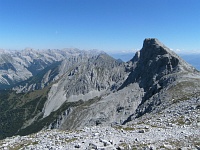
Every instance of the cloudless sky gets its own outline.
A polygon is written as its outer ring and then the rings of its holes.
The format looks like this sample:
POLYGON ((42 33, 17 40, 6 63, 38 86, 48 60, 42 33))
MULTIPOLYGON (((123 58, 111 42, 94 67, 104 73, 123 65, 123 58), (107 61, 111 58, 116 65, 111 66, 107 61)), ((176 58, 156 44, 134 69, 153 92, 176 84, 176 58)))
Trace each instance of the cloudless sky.
POLYGON ((167 46, 173 49, 179 49, 185 52, 191 52, 200 51, 200 0, 0 0, 0 48, 5 49, 22 49, 29 47, 36 49, 57 48, 59 49, 64 48, 95 49, 103 50, 107 52, 122 51, 128 51, 142 48, 143 39, 153 37, 157 38, 167 46))

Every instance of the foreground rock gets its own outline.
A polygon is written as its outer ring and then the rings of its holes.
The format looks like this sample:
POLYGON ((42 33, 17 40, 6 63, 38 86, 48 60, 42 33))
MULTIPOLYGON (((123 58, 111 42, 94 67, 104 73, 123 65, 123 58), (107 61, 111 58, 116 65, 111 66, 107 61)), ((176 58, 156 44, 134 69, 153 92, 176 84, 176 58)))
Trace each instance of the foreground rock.
POLYGON ((17 136, 0 141, 0 149, 46 149, 61 149, 70 150, 75 149, 88 150, 95 149, 102 150, 131 149, 135 148, 136 149, 176 149, 180 148, 191 149, 196 149, 200 146, 199 143, 199 128, 197 129, 188 127, 160 128, 148 126, 150 128, 147 132, 141 133, 138 132, 144 127, 140 125, 136 125, 129 128, 129 127, 114 128, 110 127, 99 127, 85 128, 81 130, 77 131, 71 131, 49 130, 41 131, 35 134, 27 136, 17 136))
POLYGON ((186 100, 181 103, 175 103, 169 107, 158 113, 151 114, 147 114, 130 122, 125 125, 105 126, 100 125, 91 127, 85 127, 79 130, 60 130, 56 129, 52 130, 43 130, 37 133, 25 136, 16 136, 4 139, 0 141, 0 149, 28 149, 35 150, 39 149, 72 150, 78 150, 76 149, 85 150, 89 150, 93 149, 100 150, 121 150, 136 149, 140 150, 161 149, 173 149, 175 150, 180 149, 184 150, 191 149, 198 150, 200 146, 200 117, 200 108, 199 110, 200 102, 200 96, 196 96, 198 97, 186 100))

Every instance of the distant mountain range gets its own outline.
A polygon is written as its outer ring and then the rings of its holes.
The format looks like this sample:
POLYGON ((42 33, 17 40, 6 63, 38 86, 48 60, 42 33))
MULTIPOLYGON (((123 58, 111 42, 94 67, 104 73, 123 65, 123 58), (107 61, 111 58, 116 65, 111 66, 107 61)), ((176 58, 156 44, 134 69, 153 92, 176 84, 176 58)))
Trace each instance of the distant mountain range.
MULTIPOLYGON (((43 129, 64 129, 62 130, 80 129, 84 127, 99 126, 116 126, 133 124, 135 122, 147 122, 152 119, 164 119, 167 123, 176 124, 180 123, 178 119, 184 115, 189 117, 192 127, 196 126, 198 129, 198 112, 200 104, 200 72, 168 48, 158 40, 153 38, 148 38, 144 40, 142 49, 129 59, 130 55, 116 55, 112 57, 103 52, 97 51, 83 51, 76 49, 54 50, 37 51, 29 49, 28 50, 11 52, 1 51, 0 60, 0 139, 15 135, 26 135, 37 132, 43 129), (189 102, 193 105, 191 107, 187 106, 189 102), (126 62, 113 58, 120 58, 126 62), (171 120, 171 115, 173 115, 173 120, 171 120)), ((196 59, 194 55, 189 61, 195 63, 196 59)), ((183 58, 188 58, 184 55, 183 58)))
MULTIPOLYGON (((26 50, 18 51, 0 51, 0 89, 9 88, 16 84, 20 84, 19 83, 28 79, 31 81, 33 76, 38 75, 45 71, 44 69, 47 69, 47 67, 53 67, 55 63, 57 64, 62 61, 67 59, 69 60, 76 61, 80 61, 75 58, 80 59, 84 59, 84 57, 90 57, 98 54, 103 52, 99 51, 82 51, 78 49, 65 49, 61 50, 55 49, 42 50, 24 49, 26 50)), ((62 73, 61 71, 61 74, 59 73, 55 75, 61 75, 62 73)))

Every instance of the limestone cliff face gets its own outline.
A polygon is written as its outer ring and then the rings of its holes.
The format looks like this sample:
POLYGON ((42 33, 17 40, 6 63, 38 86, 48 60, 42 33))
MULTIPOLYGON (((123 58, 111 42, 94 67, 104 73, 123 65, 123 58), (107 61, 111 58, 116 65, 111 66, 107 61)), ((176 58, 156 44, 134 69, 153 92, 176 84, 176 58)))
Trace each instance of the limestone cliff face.
POLYGON ((44 117, 49 115, 51 112, 56 110, 65 102, 75 102, 80 100, 87 101, 96 97, 97 96, 99 97, 107 92, 113 91, 117 89, 122 83, 126 78, 126 74, 124 70, 124 64, 122 63, 117 62, 117 61, 106 54, 100 54, 100 55, 93 57, 81 62, 81 63, 76 64, 65 73, 57 82, 58 83, 53 84, 48 96, 48 99, 45 105, 44 112, 44 117))

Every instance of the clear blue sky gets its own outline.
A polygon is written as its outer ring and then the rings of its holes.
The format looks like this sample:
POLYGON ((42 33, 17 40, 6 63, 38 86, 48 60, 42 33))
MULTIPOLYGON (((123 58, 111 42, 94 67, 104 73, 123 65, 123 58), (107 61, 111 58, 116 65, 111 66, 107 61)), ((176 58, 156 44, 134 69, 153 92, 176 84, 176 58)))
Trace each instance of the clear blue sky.
POLYGON ((7 49, 22 49, 29 47, 36 49, 53 48, 64 48, 75 47, 81 49, 99 49, 107 52, 114 51, 141 49, 144 38, 149 37, 156 37, 167 46, 173 49, 177 49, 184 50, 188 52, 199 50, 200 53, 200 0, 0 0, 0 48, 7 49))

